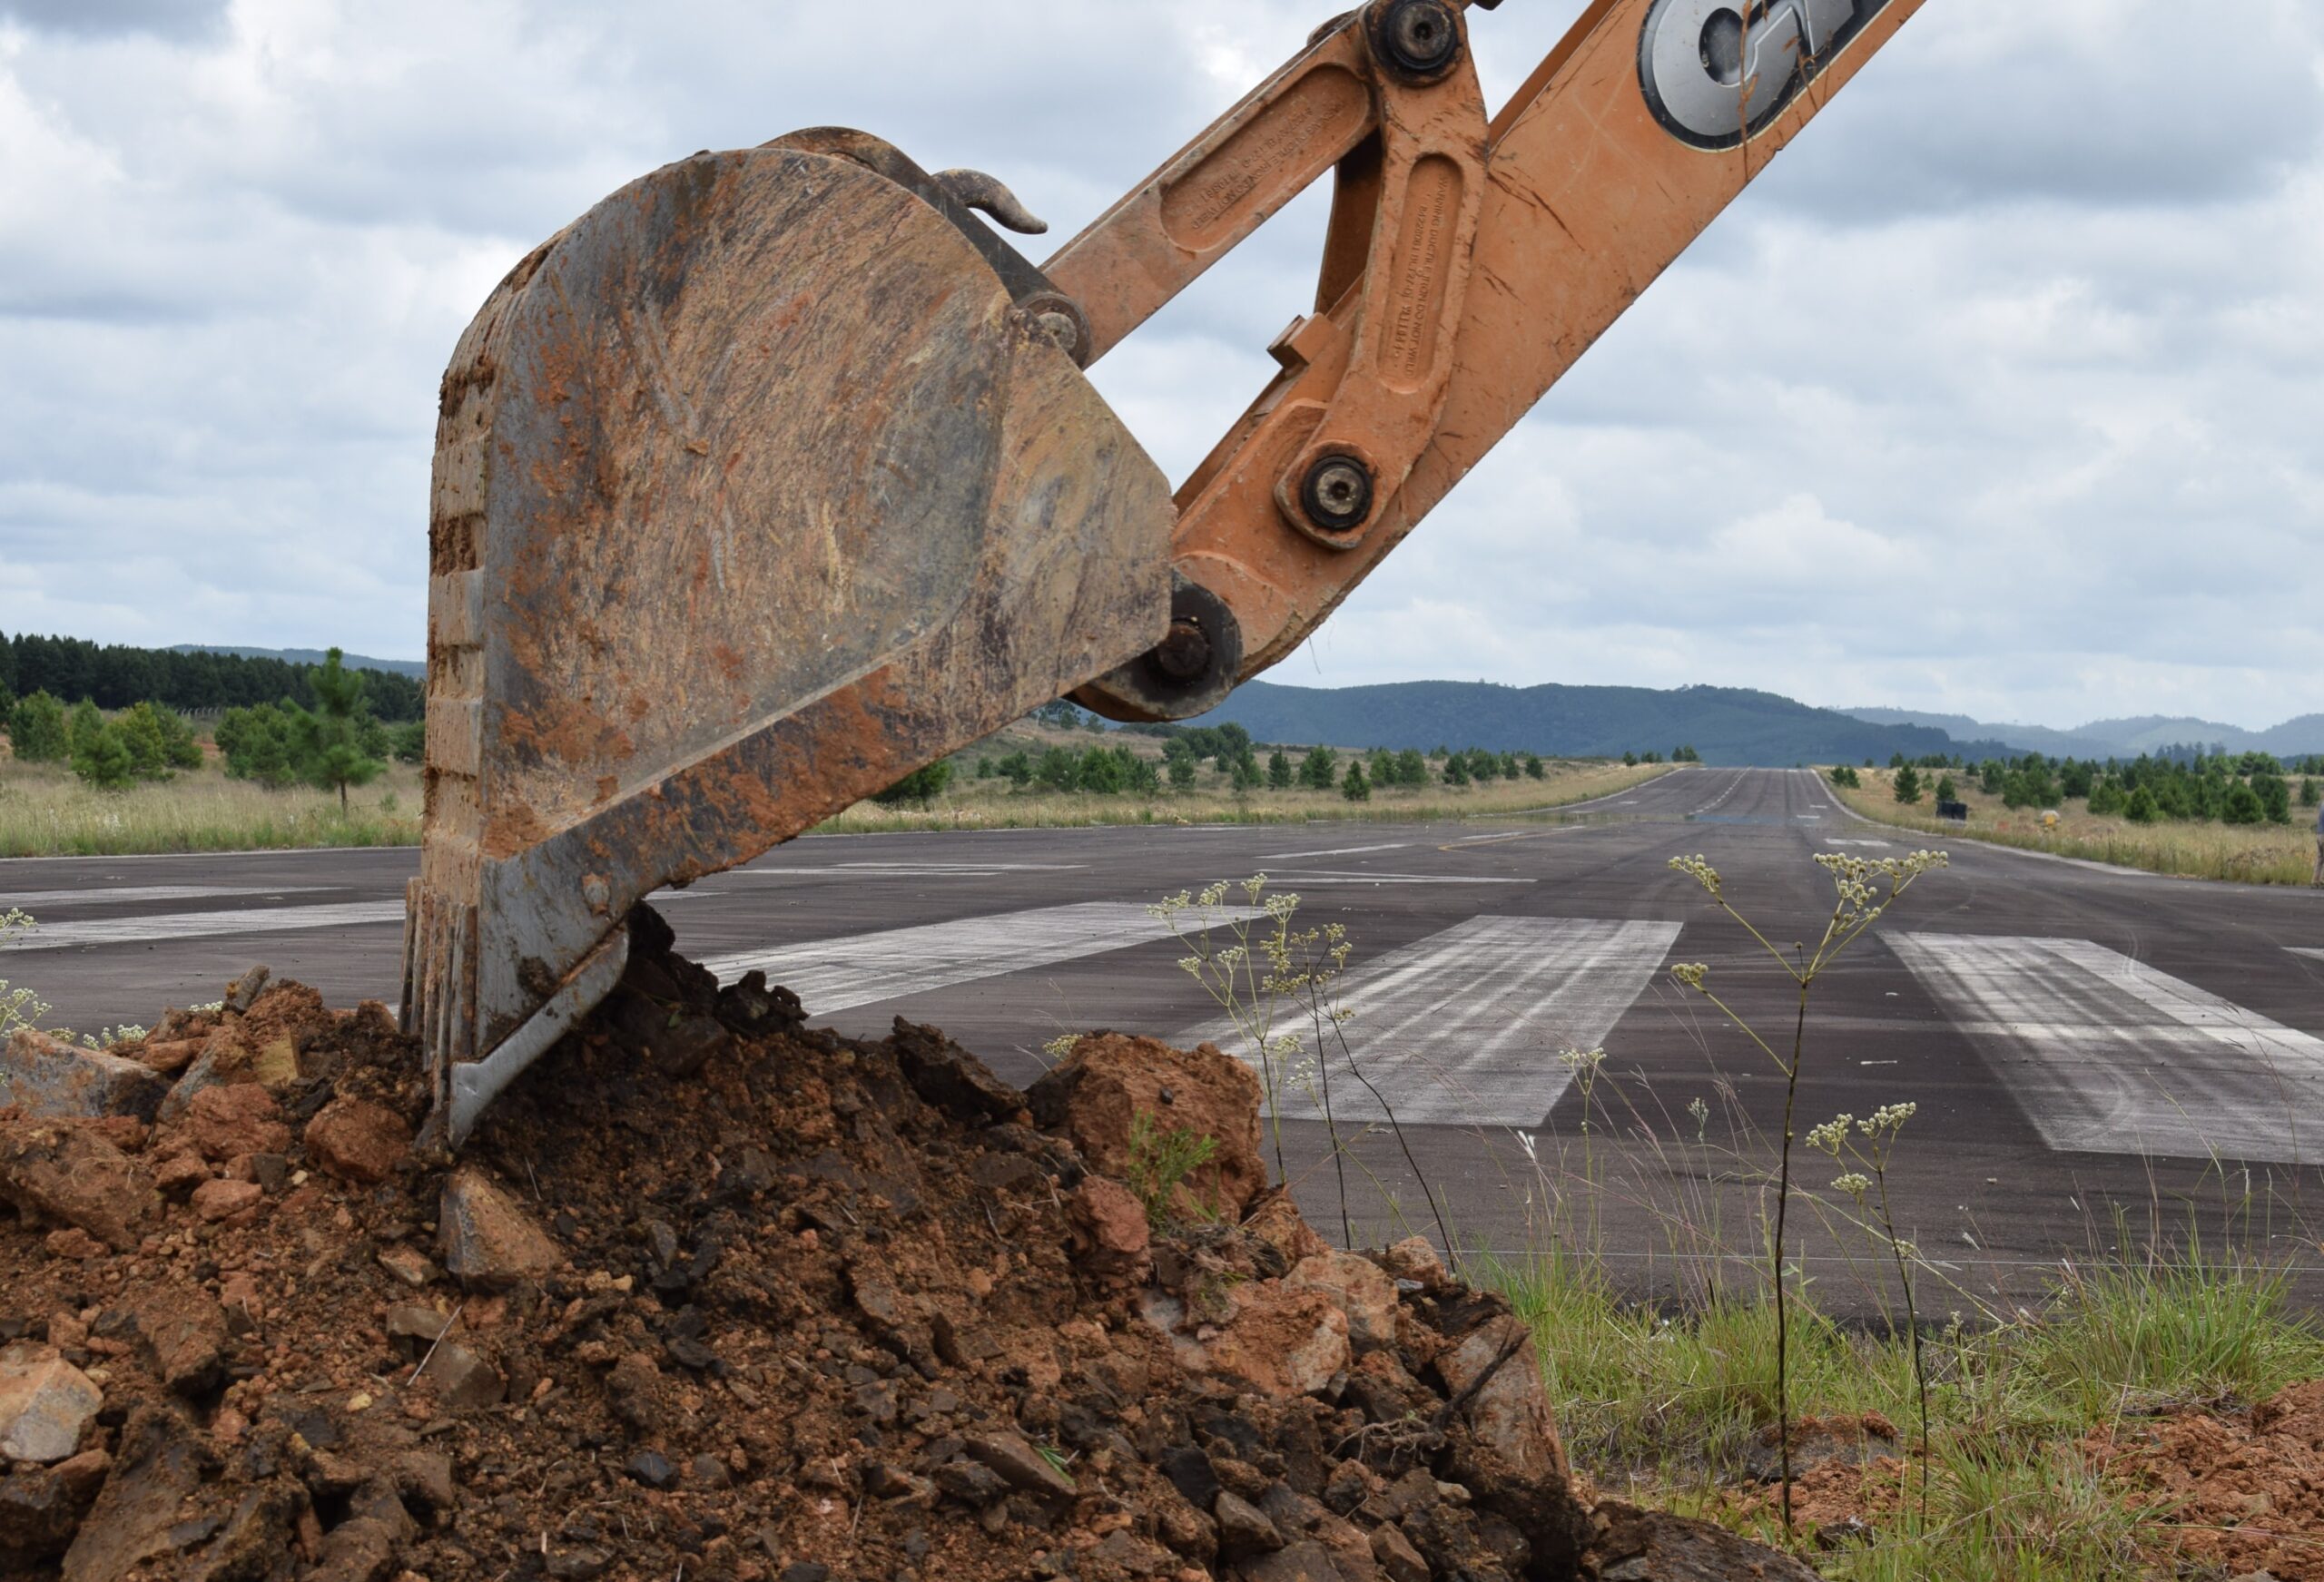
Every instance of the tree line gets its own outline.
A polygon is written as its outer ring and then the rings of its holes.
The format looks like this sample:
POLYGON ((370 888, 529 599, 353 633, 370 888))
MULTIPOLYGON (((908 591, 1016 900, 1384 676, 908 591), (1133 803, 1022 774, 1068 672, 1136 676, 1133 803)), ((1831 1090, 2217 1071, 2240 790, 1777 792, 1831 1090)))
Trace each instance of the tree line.
MULTIPOLYGON (((178 711, 202 711, 290 701, 309 712, 320 706, 312 678, 322 665, 209 653, 183 653, 28 633, 0 637, 0 705, 44 691, 68 705, 85 699, 101 710, 125 710, 143 701, 178 711)), ((394 673, 362 667, 365 695, 373 715, 389 723, 418 721, 423 712, 424 691, 418 680, 394 673)))
MULTIPOLYGON (((2251 825, 2292 823, 2294 804, 2314 811, 2323 797, 2324 754, 2285 759, 2256 751, 2239 753, 2176 750, 2128 760, 2062 760, 2034 752, 2013 759, 1988 758, 1970 765, 1957 755, 1890 760, 1892 792, 1900 803, 1916 804, 1930 788, 1927 776, 1937 775, 1933 792, 1940 802, 1958 800, 1955 771, 2011 810, 2057 808, 2069 800, 2084 799, 2089 813, 2143 824, 2172 820, 2251 825)), ((1844 764, 1831 771, 1836 784, 1860 785, 1857 771, 1844 764)))

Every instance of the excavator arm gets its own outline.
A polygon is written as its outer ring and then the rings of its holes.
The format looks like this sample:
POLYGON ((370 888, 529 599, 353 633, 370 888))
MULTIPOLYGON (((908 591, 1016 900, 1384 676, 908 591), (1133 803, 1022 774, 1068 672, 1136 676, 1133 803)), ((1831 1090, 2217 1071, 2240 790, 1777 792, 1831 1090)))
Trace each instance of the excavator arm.
POLYGON ((829 128, 675 162, 615 192, 518 264, 463 336, 443 382, 431 511, 426 817, 421 870, 408 897, 402 1021, 428 1048, 440 1138, 457 1145, 494 1096, 622 979, 631 909, 652 891, 737 864, 1062 693, 1118 720, 1188 718, 1284 656, 1340 602, 1905 20, 1921 0, 1596 0, 1497 116, 1487 117, 1458 0, 1377 0, 1318 29, 1305 50, 1039 267, 970 211, 1032 226, 1003 187, 972 172, 928 172, 876 137, 829 128), (1175 493, 1082 371, 1326 172, 1335 182, 1315 300, 1269 347, 1279 372, 1175 493))

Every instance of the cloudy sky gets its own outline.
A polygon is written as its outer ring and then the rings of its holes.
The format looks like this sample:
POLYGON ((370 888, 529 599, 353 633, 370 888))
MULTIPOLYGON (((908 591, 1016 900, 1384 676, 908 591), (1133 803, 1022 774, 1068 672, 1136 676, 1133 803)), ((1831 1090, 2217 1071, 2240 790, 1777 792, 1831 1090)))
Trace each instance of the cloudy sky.
MULTIPOLYGON (((1317 685, 1422 678, 1760 686, 1825 704, 1884 703, 2063 725, 2108 715, 2189 712, 2254 728, 2324 707, 2324 8, 2310 0, 1935 0, 1275 680, 1317 685)), ((0 625, 120 641, 324 645, 410 658, 421 653, 427 486, 437 378, 459 329, 512 260, 616 185, 671 158, 832 122, 880 132, 929 166, 991 170, 1067 236, 1296 47, 1331 0, 901 0, 840 5, 790 0, 0 0, 0 625)), ((1306 300, 1324 211, 1311 194, 1100 366, 1097 381, 1170 474, 1181 477, 1265 378, 1265 342, 1306 300)), ((1578 0, 1512 0, 1473 23, 1489 98, 1497 104, 1580 8, 1578 0)))

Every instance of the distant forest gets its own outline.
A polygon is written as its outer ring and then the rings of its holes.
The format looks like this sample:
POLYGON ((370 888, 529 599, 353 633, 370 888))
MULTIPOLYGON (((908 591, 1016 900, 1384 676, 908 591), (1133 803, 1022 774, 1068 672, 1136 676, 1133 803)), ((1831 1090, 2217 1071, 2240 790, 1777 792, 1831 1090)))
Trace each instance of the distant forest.
MULTIPOLYGON (((0 700, 44 691, 68 705, 87 698, 102 709, 117 711, 148 700, 182 712, 291 702, 309 711, 317 706, 309 678, 317 666, 272 659, 106 644, 74 638, 25 634, 0 637, 0 700)), ((421 719, 424 695, 419 683, 407 676, 369 668, 361 670, 369 710, 382 722, 399 722, 421 719)))

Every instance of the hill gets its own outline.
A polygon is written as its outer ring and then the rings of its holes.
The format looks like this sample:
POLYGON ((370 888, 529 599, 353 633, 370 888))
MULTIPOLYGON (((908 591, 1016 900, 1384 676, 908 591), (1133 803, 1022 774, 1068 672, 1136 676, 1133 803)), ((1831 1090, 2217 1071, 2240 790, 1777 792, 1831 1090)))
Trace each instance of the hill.
MULTIPOLYGON (((327 657, 324 650, 296 648, 284 649, 247 646, 179 644, 166 650, 172 653, 221 654, 251 659, 274 659, 295 664, 321 664, 327 657)), ((385 659, 349 653, 343 654, 342 663, 349 668, 379 671, 424 681, 426 670, 425 661, 385 659)))
POLYGON ((1260 741, 1430 749, 1439 744, 1538 752, 1566 756, 1618 756, 1627 751, 1669 752, 1680 745, 1693 746, 1709 764, 1769 766, 1886 759, 1899 751, 1910 757, 1960 752, 1973 758, 2005 751, 1993 740, 1958 741, 1942 730, 1907 724, 1880 724, 1751 689, 1702 686, 1660 691, 1648 688, 1549 684, 1520 688, 1484 683, 1421 682, 1332 689, 1303 688, 1254 680, 1195 724, 1240 723, 1260 741))
POLYGON ((2019 752, 2034 751, 2059 757, 2125 758, 2177 746, 2222 747, 2230 752, 2259 751, 2292 758, 2324 752, 2324 714, 2306 714, 2263 731, 2253 731, 2217 722, 2185 716, 2145 716, 2102 720, 2063 730, 2035 725, 1984 722, 1966 716, 1882 708, 1851 708, 1842 712, 1869 722, 1942 729, 1959 740, 1988 739, 2004 742, 2019 752))

